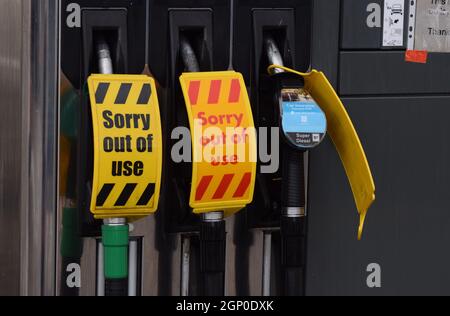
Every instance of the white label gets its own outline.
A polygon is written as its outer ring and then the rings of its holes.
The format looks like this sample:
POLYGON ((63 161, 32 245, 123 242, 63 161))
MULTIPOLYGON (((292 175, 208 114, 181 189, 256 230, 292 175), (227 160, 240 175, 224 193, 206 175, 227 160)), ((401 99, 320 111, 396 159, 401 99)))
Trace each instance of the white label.
POLYGON ((416 17, 415 36, 415 41, 414 46, 416 50, 424 50, 430 52, 450 52, 450 0, 419 0, 417 3, 416 17))
POLYGON ((402 47, 404 44, 404 30, 405 8, 405 4, 404 0, 385 0, 384 9, 383 41, 383 47, 402 47))

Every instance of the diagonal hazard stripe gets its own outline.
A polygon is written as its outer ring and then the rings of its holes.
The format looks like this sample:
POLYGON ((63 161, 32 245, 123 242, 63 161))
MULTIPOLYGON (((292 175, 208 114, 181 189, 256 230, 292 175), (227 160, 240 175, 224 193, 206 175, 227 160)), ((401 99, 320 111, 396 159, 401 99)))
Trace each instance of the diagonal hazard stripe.
POLYGON ((240 81, 237 79, 233 79, 231 83, 231 85, 229 97, 229 103, 238 103, 240 100, 241 92, 241 88, 240 81))
POLYGON ((144 84, 141 91, 137 104, 140 105, 148 105, 151 95, 151 85, 149 84, 144 84))
POLYGON ((105 100, 106 96, 110 86, 110 83, 99 83, 98 87, 97 88, 95 97, 96 101, 96 104, 103 104, 105 100))
POLYGON ((219 102, 220 92, 221 92, 222 80, 212 80, 211 83, 209 96, 208 100, 208 104, 216 104, 219 102))
POLYGON ((132 87, 132 84, 128 83, 122 83, 121 85, 116 99, 115 102, 116 105, 122 105, 126 104, 126 103, 132 87))
POLYGON ((234 198, 241 198, 245 195, 248 190, 250 186, 252 177, 252 173, 246 173, 243 177, 240 184, 237 189, 233 197, 234 198))
POLYGON ((213 197, 213 199, 217 200, 218 199, 222 199, 225 195, 229 188, 234 176, 233 174, 228 174, 223 177, 221 182, 218 188, 213 197))
POLYGON ((144 206, 148 205, 155 192, 155 186, 157 186, 153 183, 150 183, 147 187, 143 194, 139 200, 137 204, 137 206, 144 206))
POLYGON ((192 106, 197 105, 200 91, 200 86, 201 82, 199 81, 191 81, 189 85, 188 91, 190 102, 192 106))
POLYGON ((102 188, 100 192, 97 197, 96 205, 97 207, 101 207, 103 206, 110 195, 115 186, 115 184, 105 184, 102 188))
POLYGON ((199 201, 203 199, 203 197, 207 190, 210 184, 213 179, 213 176, 206 176, 202 178, 197 188, 196 197, 196 201, 199 201))
POLYGON ((134 191, 137 186, 138 185, 134 183, 132 184, 127 184, 123 190, 116 203, 115 204, 116 207, 121 206, 125 206, 130 198, 134 191))

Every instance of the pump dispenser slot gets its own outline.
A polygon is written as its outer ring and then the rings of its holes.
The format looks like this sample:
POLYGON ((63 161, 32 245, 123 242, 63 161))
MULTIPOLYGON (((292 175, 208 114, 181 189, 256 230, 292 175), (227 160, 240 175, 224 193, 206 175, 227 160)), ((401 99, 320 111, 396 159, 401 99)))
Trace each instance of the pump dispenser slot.
POLYGON ((279 10, 258 9, 253 11, 253 23, 254 45, 254 73, 257 74, 267 73, 266 69, 267 61, 267 55, 265 51, 265 41, 268 37, 272 37, 275 41, 282 55, 285 65, 290 65, 291 68, 295 63, 296 50, 295 31, 295 13, 293 9, 279 10))
MULTIPOLYGON (((214 68, 213 57, 213 10, 205 8, 206 9, 170 9, 168 13, 169 25, 170 61, 170 93, 168 97, 172 110, 162 109, 166 118, 166 123, 170 130, 179 127, 189 127, 189 119, 184 104, 183 93, 178 79, 182 73, 190 71, 209 71, 214 68), (187 46, 192 52, 195 62, 183 60, 182 51, 187 46)), ((198 217, 192 214, 192 210, 189 206, 189 198, 192 175, 192 163, 174 163, 170 161, 166 177, 170 178, 168 191, 176 193, 165 201, 166 207, 167 227, 170 232, 193 232, 198 231, 199 223, 198 217)), ((171 140, 168 140, 172 147, 175 143, 171 140)))
MULTIPOLYGON (((253 89, 252 98, 253 111, 255 116, 256 125, 259 127, 265 127, 269 128, 279 126, 279 111, 274 102, 275 91, 273 87, 273 81, 267 73, 267 67, 273 62, 279 59, 285 65, 296 65, 295 9, 289 9, 270 10, 266 9, 256 9, 252 12, 253 24, 253 36, 254 40, 252 64, 253 69, 252 84, 253 89), (269 39, 278 48, 280 57, 269 61, 268 52, 268 43, 269 39)), ((257 188, 255 202, 258 206, 254 210, 249 213, 250 225, 256 227, 277 227, 279 224, 279 218, 281 206, 282 178, 282 169, 274 174, 257 174, 257 188)))
POLYGON ((83 60, 85 75, 98 72, 97 58, 96 53, 97 49, 96 44, 100 38, 104 38, 110 48, 115 73, 128 73, 128 45, 127 22, 127 9, 110 9, 106 10, 90 9, 82 10, 83 32, 83 60))
MULTIPOLYGON (((80 74, 84 86, 89 75, 100 72, 99 61, 98 43, 103 40, 109 48, 112 63, 112 67, 111 71, 118 73, 127 73, 128 69, 128 9, 86 9, 82 10, 82 70, 80 74)), ((77 179, 77 195, 79 203, 79 213, 83 221, 82 230, 84 236, 95 237, 100 235, 100 223, 94 220, 90 212, 89 200, 91 199, 93 166, 93 130, 91 118, 90 102, 87 93, 83 93, 81 98, 82 106, 79 127, 77 179)))
MULTIPOLYGON (((92 114, 88 90, 88 77, 94 74, 103 73, 139 74, 143 72, 146 52, 146 46, 147 0, 141 0, 132 1, 124 0, 106 1, 102 0, 79 0, 75 2, 62 1, 59 5, 61 9, 61 24, 60 28, 61 40, 61 81, 70 86, 79 97, 74 103, 72 111, 65 114, 72 130, 69 134, 73 136, 71 147, 71 157, 67 167, 69 174, 74 176, 68 178, 75 193, 71 194, 73 211, 68 211, 70 221, 65 221, 66 230, 73 231, 76 236, 69 236, 69 242, 79 242, 85 247, 83 253, 77 255, 76 259, 85 262, 89 258, 93 259, 95 247, 87 246, 101 236, 101 221, 93 218, 89 201, 93 193, 94 146, 92 114), (104 52, 104 64, 101 57, 104 52)), ((146 252, 139 241, 132 257, 136 264, 133 274, 136 286, 135 294, 139 296, 141 285, 141 258, 146 252)), ((76 295, 93 294, 94 280, 93 263, 87 267, 83 267, 83 276, 90 275, 76 295)), ((140 231, 136 231, 133 236, 146 236, 140 231)), ((68 263, 62 263, 62 271, 66 271, 68 263)), ((66 258, 67 247, 62 247, 66 258)), ((61 96, 61 104, 64 105, 64 98, 61 96)), ((74 253, 78 248, 69 250, 74 253)), ((64 278, 61 283, 65 282, 64 278)))
MULTIPOLYGON (((280 126, 278 100, 274 100, 276 93, 273 82, 267 72, 267 67, 281 59, 284 66, 305 70, 310 67, 311 37, 312 1, 279 0, 275 3, 266 0, 258 1, 236 1, 236 17, 234 47, 234 65, 237 70, 244 74, 244 78, 251 88, 251 98, 252 108, 257 128, 268 128, 270 137, 270 128, 280 126), (269 60, 268 53, 268 43, 269 39, 278 49, 280 57, 269 60)), ((272 174, 258 173, 254 203, 249 206, 248 221, 250 228, 279 228, 279 220, 282 209, 282 167, 276 172, 272 174)))

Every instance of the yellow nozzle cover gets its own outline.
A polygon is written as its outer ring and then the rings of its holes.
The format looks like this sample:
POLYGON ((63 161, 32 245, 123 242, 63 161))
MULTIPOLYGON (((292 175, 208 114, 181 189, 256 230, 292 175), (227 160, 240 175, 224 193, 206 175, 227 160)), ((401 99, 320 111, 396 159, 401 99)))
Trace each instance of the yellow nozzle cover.
POLYGON ((156 212, 158 208, 161 184, 163 159, 162 132, 159 104, 155 80, 147 75, 115 75, 93 74, 88 79, 88 84, 92 116, 94 153, 92 195, 90 209, 96 219, 115 218, 126 218, 130 222, 147 216, 156 212))
POLYGON ((305 87, 310 93, 325 113, 328 121, 328 132, 341 159, 352 189, 358 212, 360 216, 360 222, 358 232, 358 239, 361 240, 364 228, 364 224, 368 210, 375 200, 375 185, 371 171, 363 148, 358 135, 350 118, 342 102, 326 77, 324 73, 314 70, 308 73, 302 73, 286 67, 277 65, 272 65, 268 69, 269 74, 273 74, 275 69, 281 69, 287 72, 299 75, 305 79, 305 87))
POLYGON ((190 124, 192 135, 193 160, 192 169, 192 182, 190 198, 190 204, 195 214, 201 214, 223 210, 225 217, 233 215, 242 209, 253 201, 257 167, 257 139, 250 101, 242 74, 232 71, 221 72, 208 72, 186 73, 181 75, 180 80, 190 124))

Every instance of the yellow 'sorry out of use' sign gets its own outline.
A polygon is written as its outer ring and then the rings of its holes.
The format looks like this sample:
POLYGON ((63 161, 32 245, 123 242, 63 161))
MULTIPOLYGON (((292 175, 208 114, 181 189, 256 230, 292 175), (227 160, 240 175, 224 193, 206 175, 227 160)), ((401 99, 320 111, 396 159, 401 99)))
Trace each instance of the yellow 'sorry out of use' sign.
POLYGON ((94 168, 91 210, 95 217, 100 219, 121 217, 133 220, 146 216, 157 211, 161 184, 162 158, 162 135, 160 113, 155 83, 152 77, 144 75, 93 75, 89 77, 88 82, 92 113, 94 144, 94 168))
POLYGON ((184 95, 192 133, 193 155, 193 173, 190 200, 190 205, 196 214, 200 214, 215 211, 223 211, 226 216, 230 216, 240 210, 253 201, 254 188, 256 176, 257 153, 256 134, 251 107, 245 84, 241 74, 233 71, 216 72, 184 73, 180 78, 181 85, 184 95))

